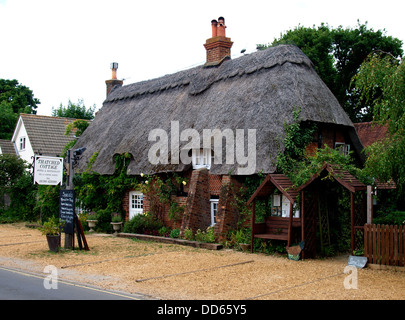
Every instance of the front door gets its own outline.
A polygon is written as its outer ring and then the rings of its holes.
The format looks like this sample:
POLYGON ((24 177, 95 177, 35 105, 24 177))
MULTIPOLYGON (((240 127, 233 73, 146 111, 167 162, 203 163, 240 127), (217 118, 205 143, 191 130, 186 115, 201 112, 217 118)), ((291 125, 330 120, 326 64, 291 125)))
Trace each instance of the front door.
POLYGON ((130 219, 136 215, 142 214, 143 212, 143 196, 142 192, 136 191, 131 191, 129 194, 129 219, 130 219))

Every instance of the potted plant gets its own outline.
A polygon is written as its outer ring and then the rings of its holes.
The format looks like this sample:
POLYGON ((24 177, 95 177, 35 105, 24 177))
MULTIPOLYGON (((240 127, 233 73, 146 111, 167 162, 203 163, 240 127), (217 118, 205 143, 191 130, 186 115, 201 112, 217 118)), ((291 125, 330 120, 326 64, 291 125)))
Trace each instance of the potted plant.
POLYGON ((90 229, 89 232, 94 232, 94 230, 93 228, 95 227, 97 222, 98 222, 97 217, 97 213, 94 211, 92 211, 87 214, 87 222, 90 229))
POLYGON ((248 229, 241 229, 236 232, 235 237, 236 242, 238 243, 240 248, 244 251, 248 251, 250 248, 250 236, 248 232, 248 229))
POLYGON ((117 213, 113 213, 112 215, 111 222, 112 227, 113 225, 114 234, 116 234, 121 230, 122 220, 121 215, 117 213))
POLYGON ((43 223, 39 228, 43 235, 46 235, 48 244, 50 250, 54 252, 58 252, 60 244, 60 237, 61 229, 63 228, 64 222, 59 221, 56 217, 51 217, 48 221, 43 223))

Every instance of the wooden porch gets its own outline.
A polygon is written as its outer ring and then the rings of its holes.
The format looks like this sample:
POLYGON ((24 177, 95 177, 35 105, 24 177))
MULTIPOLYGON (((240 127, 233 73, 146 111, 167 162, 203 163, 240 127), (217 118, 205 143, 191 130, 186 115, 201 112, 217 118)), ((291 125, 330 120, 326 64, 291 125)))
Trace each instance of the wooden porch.
POLYGON ((367 187, 348 172, 330 164, 324 164, 318 172, 311 177, 307 182, 298 188, 295 188, 290 180, 284 174, 269 174, 251 197, 247 204, 252 205, 251 234, 251 249, 253 253, 253 242, 255 238, 287 241, 287 248, 291 246, 293 242, 305 242, 305 246, 301 257, 314 257, 316 252, 316 235, 319 221, 318 202, 318 192, 319 188, 325 188, 322 181, 327 176, 338 183, 350 192, 350 216, 351 238, 351 253, 363 243, 363 231, 367 218, 366 206, 367 196, 358 197, 354 196, 359 193, 366 193, 367 187), (275 189, 279 190, 290 202, 289 215, 286 217, 278 217, 272 216, 266 217, 264 222, 260 223, 256 223, 256 200, 265 200, 265 204, 275 189), (297 202, 297 195, 300 195, 300 206, 299 217, 293 217, 293 209, 297 202))
POLYGON ((251 233, 251 252, 253 252, 253 242, 255 237, 256 238, 278 240, 286 240, 289 247, 292 243, 294 230, 301 228, 301 219, 293 217, 294 204, 296 203, 296 197, 298 194, 288 177, 282 174, 269 174, 251 197, 247 204, 252 204, 251 233), (272 216, 266 217, 264 222, 260 223, 256 223, 256 201, 261 199, 265 200, 265 205, 267 206, 269 197, 277 188, 289 201, 290 205, 289 206, 288 217, 272 216))

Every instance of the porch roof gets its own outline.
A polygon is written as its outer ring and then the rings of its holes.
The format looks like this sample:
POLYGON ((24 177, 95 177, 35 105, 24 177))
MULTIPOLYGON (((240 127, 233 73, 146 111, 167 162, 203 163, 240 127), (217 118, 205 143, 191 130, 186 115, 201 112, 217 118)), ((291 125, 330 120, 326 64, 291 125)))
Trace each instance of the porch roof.
POLYGON ((293 185, 289 178, 283 174, 268 174, 265 179, 247 202, 248 206, 255 198, 262 198, 271 194, 274 189, 276 188, 284 195, 289 199, 291 203, 295 203, 298 193, 297 189, 293 185))
POLYGON ((307 187, 318 178, 319 178, 324 171, 327 171, 334 179, 351 192, 355 192, 365 190, 367 190, 367 186, 361 182, 346 170, 341 169, 336 166, 326 163, 325 163, 318 172, 313 175, 306 183, 297 188, 297 192, 299 192, 307 187))

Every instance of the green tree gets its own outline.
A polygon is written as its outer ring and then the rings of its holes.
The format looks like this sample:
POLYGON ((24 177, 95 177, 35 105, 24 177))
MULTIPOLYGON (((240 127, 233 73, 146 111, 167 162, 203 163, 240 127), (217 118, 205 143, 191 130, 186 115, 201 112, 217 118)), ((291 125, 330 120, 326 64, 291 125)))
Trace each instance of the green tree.
POLYGON ((69 99, 67 107, 66 105, 66 107, 61 104, 60 104, 59 108, 55 109, 56 108, 52 108, 52 116, 72 118, 79 119, 91 120, 94 119, 94 115, 96 107, 96 104, 91 107, 87 108, 84 104, 83 100, 78 100, 78 102, 76 103, 72 103, 69 99))
POLYGON ((333 28, 326 24, 322 24, 318 27, 306 28, 308 27, 299 26, 282 34, 280 38, 274 40, 272 44, 264 45, 258 45, 258 49, 262 49, 279 44, 295 44, 305 53, 314 64, 316 71, 338 100, 353 122, 371 121, 373 115, 367 104, 361 104, 359 98, 360 94, 356 89, 350 86, 352 77, 356 74, 361 64, 372 51, 379 50, 390 52, 394 57, 399 57, 403 54, 402 47, 402 41, 387 35, 385 30, 380 30, 376 31, 367 28, 367 24, 361 24, 358 21, 358 25, 355 29, 341 27, 333 28))
POLYGON ((404 60, 398 59, 393 55, 381 52, 373 52, 361 66, 358 73, 353 80, 355 87, 359 90, 361 102, 366 104, 373 110, 374 118, 374 122, 378 124, 384 124, 388 126, 388 135, 385 140, 377 142, 366 148, 367 158, 364 170, 371 176, 377 178, 382 181, 387 181, 392 178, 397 186, 401 196, 405 195, 405 87, 405 67, 404 60))
POLYGON ((3 196, 6 192, 10 197, 11 203, 9 208, 4 208, 2 203, 0 207, 0 220, 33 220, 33 208, 35 203, 36 187, 32 182, 32 177, 27 169, 29 166, 26 162, 14 155, 4 154, 6 155, 0 155, 0 196, 3 200, 3 196))
POLYGON ((18 117, 20 113, 36 114, 37 105, 41 102, 33 96, 33 92, 27 87, 21 84, 16 80, 0 79, 0 139, 11 139, 18 117))

